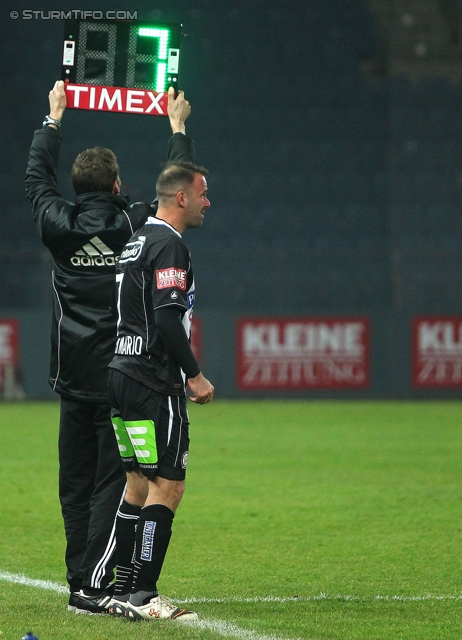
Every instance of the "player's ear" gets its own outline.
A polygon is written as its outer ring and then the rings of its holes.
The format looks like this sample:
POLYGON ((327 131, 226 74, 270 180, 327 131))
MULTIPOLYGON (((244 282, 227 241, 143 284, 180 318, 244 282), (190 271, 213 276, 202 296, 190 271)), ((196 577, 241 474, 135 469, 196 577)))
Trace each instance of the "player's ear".
POLYGON ((186 203, 186 193, 183 191, 178 191, 176 195, 176 201, 179 207, 184 207, 186 203))
POLYGON ((121 181, 119 176, 114 182, 113 187, 112 193, 117 194, 115 195, 120 195, 121 187, 121 181))

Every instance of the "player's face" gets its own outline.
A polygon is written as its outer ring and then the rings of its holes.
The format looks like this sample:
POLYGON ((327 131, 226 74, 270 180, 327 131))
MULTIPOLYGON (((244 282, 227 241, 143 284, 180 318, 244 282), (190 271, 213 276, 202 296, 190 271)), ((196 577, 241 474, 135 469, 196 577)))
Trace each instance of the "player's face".
POLYGON ((185 222, 186 228, 194 227, 198 227, 202 225, 204 218, 205 211, 210 207, 210 202, 207 197, 207 182, 204 176, 200 174, 195 174, 193 182, 187 193, 188 200, 185 210, 185 222))

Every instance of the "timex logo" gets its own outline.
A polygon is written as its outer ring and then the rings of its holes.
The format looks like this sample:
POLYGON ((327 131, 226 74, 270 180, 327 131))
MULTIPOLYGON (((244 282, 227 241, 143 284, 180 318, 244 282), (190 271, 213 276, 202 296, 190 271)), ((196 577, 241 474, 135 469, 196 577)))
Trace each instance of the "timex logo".
POLYGON ((72 108, 127 113, 135 113, 157 115, 167 115, 167 105, 164 93, 157 93, 153 91, 120 87, 91 86, 67 83, 65 89, 68 102, 67 106, 72 108))

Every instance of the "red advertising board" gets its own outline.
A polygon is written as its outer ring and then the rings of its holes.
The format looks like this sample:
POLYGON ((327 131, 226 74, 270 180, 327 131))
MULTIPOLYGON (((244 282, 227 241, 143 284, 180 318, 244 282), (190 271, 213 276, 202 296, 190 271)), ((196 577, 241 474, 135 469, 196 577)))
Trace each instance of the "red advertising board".
POLYGON ((17 320, 12 318, 0 318, 0 366, 7 365, 18 366, 19 362, 19 325, 17 320))
POLYGON ((369 385, 369 353, 370 331, 368 318, 362 317, 294 318, 265 317, 239 319, 237 326, 237 386, 243 390, 349 389, 363 389, 369 385))
POLYGON ((168 96, 167 92, 159 93, 151 90, 139 89, 131 89, 123 87, 93 86, 67 83, 65 89, 69 108, 124 113, 132 113, 167 116, 167 106, 168 96))
POLYGON ((415 387, 426 388, 446 388, 462 387, 462 316, 427 316, 425 317, 414 317, 413 323, 412 383, 415 387))

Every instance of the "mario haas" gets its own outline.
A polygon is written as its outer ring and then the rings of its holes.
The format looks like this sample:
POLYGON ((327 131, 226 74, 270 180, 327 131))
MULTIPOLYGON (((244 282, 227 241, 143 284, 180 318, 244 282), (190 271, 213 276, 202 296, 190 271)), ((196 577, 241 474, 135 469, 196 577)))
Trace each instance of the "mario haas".
POLYGON ((141 355, 143 346, 143 341, 141 336, 136 336, 127 335, 123 336, 120 336, 117 340, 115 351, 115 355, 141 355))

